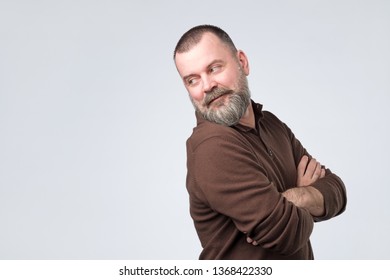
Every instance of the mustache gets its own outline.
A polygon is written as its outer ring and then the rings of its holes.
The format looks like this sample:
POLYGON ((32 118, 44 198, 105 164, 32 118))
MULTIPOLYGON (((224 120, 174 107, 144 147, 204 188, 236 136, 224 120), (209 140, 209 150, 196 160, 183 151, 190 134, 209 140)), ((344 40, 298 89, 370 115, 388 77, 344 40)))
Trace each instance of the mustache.
POLYGON ((224 95, 233 93, 233 90, 228 89, 224 88, 215 88, 208 93, 207 93, 204 100, 204 104, 207 106, 209 106, 211 102, 220 97, 224 95))

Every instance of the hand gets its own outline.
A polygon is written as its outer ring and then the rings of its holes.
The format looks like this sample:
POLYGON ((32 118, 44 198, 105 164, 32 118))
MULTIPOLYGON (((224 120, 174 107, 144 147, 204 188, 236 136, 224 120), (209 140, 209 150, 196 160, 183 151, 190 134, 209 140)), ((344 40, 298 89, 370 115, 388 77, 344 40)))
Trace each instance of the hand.
POLYGON ((305 155, 304 155, 300 161, 297 168, 297 185, 298 187, 309 186, 320 178, 323 178, 325 175, 325 169, 320 166, 322 165, 313 158, 309 161, 309 157, 305 155))
MULTIPOLYGON (((258 242, 254 240, 248 236, 247 235, 246 241, 251 244, 255 246, 259 245, 258 244, 258 242)), ((247 232, 242 232, 245 234, 247 234, 247 232)))
POLYGON ((251 244, 255 246, 259 245, 258 244, 256 241, 249 237, 247 237, 246 241, 251 244))
POLYGON ((298 207, 304 208, 308 210, 312 216, 317 217, 322 216, 325 210, 324 205, 324 200, 323 196, 320 191, 311 186, 305 187, 297 187, 289 189, 282 193, 282 194, 287 200, 291 202, 298 207))
MULTIPOLYGON (((314 216, 319 216, 323 214, 324 208, 324 204, 322 194, 317 190, 312 187, 308 187, 313 183, 325 176, 325 169, 320 166, 322 165, 313 158, 309 162, 309 156, 304 155, 301 159, 298 165, 297 170, 297 188, 289 189, 282 194, 285 198, 293 203, 299 207, 305 208, 314 216), (303 187, 305 188, 298 188, 303 187)), ((257 246, 258 242, 247 236, 246 241, 250 244, 257 246)))

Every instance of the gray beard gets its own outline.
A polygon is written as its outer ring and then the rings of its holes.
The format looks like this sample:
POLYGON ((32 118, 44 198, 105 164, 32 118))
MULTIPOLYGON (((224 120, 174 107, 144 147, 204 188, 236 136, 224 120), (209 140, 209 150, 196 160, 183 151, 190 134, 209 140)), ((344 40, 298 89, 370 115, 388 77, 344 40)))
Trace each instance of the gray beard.
POLYGON ((246 111, 250 103, 250 95, 237 93, 232 93, 226 97, 229 101, 228 105, 223 105, 219 107, 221 108, 215 109, 209 109, 203 112, 200 112, 203 117, 208 121, 227 126, 232 126, 237 124, 240 120, 246 111))
POLYGON ((196 110, 201 114, 203 118, 211 122, 227 126, 232 126, 237 124, 245 113, 251 101, 250 93, 247 81, 245 76, 242 76, 239 82, 239 90, 237 91, 227 90, 229 89, 217 88, 213 89, 210 93, 207 93, 204 103, 205 107, 204 111, 199 110, 199 109, 196 105, 192 99, 191 100, 196 110), (218 108, 208 108, 211 101, 215 98, 227 94, 226 99, 227 105, 223 104, 217 105, 218 108))

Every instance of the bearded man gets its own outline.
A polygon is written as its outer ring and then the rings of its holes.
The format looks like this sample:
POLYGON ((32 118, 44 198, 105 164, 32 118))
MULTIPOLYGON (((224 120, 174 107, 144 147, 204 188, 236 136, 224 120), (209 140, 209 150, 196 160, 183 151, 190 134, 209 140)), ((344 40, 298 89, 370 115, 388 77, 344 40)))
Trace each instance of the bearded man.
POLYGON ((179 39, 174 52, 174 60, 177 69, 196 111, 197 125, 187 142, 187 188, 190 200, 190 212, 203 249, 198 258, 203 259, 314 259, 310 238, 315 222, 327 220, 342 213, 346 206, 346 191, 342 180, 312 157, 295 137, 291 130, 273 114, 262 109, 262 105, 251 100, 247 77, 250 73, 248 58, 242 50, 237 50, 229 35, 218 27, 210 25, 201 25, 190 29, 179 39))

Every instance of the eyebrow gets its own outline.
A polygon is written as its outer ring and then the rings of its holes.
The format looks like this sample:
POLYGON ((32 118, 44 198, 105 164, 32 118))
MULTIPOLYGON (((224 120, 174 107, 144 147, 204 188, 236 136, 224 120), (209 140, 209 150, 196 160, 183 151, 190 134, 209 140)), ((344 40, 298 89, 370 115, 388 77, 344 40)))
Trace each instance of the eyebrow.
POLYGON ((190 74, 185 76, 181 79, 184 81, 185 82, 191 77, 196 75, 194 74, 190 74))
MULTIPOLYGON (((210 66, 216 63, 223 63, 225 62, 221 59, 217 59, 213 60, 209 65, 208 63, 207 68, 210 68, 210 66)), ((196 74, 191 74, 187 75, 182 78, 184 80, 182 81, 186 81, 189 78, 193 76, 196 76, 196 74)))

